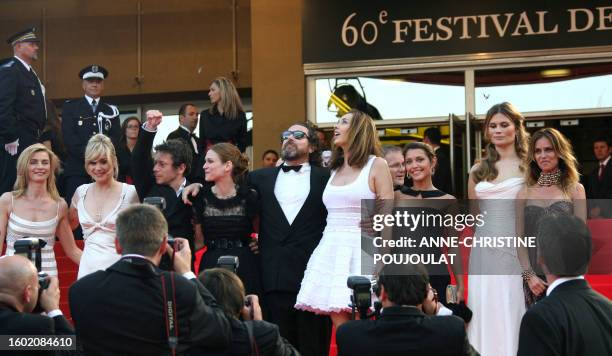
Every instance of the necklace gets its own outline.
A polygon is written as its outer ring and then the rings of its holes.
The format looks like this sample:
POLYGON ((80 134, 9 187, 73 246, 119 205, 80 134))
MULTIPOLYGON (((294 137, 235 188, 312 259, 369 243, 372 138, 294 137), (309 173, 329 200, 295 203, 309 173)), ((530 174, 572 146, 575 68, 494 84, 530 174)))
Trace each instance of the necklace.
POLYGON ((561 171, 558 169, 553 172, 541 172, 541 173, 538 179, 537 184, 540 186, 548 187, 554 185, 558 185, 560 182, 561 175, 561 171))

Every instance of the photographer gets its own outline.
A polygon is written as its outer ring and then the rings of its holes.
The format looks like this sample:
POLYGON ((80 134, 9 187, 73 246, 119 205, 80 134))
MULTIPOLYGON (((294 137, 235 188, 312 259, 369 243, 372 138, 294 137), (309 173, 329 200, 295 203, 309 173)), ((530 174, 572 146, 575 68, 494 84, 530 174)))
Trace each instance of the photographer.
POLYGON ((132 153, 132 169, 134 182, 138 195, 141 199, 149 197, 163 197, 166 203, 163 214, 168 224, 168 231, 171 236, 188 239, 191 251, 195 251, 194 238, 194 227, 192 223, 192 208, 184 204, 181 197, 182 189, 189 183, 185 177, 190 173, 192 161, 192 151, 184 140, 169 140, 155 147, 155 155, 151 156, 153 141, 162 118, 161 112, 150 109, 147 113, 147 120, 139 132, 138 138, 132 153))
POLYGON ((194 346, 216 349, 226 347, 231 337, 230 324, 213 297, 196 279, 191 269, 191 252, 186 239, 175 238, 174 273, 163 271, 158 268, 162 255, 171 250, 167 243, 167 223, 160 210, 150 205, 136 204, 122 211, 117 217, 117 250, 123 257, 106 270, 93 273, 75 282, 70 289, 70 306, 78 337, 86 354, 120 354, 167 355, 172 348, 179 354, 187 352, 194 346))
POLYGON ((408 265, 400 267, 389 265, 383 268, 378 279, 380 289, 379 298, 383 307, 381 317, 376 320, 358 320, 345 323, 338 328, 336 338, 340 356, 357 355, 373 355, 377 354, 389 356, 394 355, 477 355, 467 338, 463 321, 456 316, 435 316, 437 305, 430 287, 426 271, 420 266, 408 265))
POLYGON ((286 340, 280 336, 278 326, 262 320, 262 314, 257 295, 250 295, 245 297, 244 287, 237 275, 224 268, 205 269, 198 278, 219 302, 221 307, 229 317, 232 328, 232 340, 229 348, 225 351, 224 355, 258 355, 262 356, 267 355, 281 356, 288 355, 299 355, 296 349, 286 340), (244 322, 239 321, 241 317, 244 322))
POLYGON ((46 277, 49 283, 47 288, 41 291, 36 268, 32 262, 23 256, 6 256, 0 258, 0 335, 73 335, 74 331, 59 309, 60 290, 57 277, 46 277), (46 315, 31 314, 38 303, 46 315))

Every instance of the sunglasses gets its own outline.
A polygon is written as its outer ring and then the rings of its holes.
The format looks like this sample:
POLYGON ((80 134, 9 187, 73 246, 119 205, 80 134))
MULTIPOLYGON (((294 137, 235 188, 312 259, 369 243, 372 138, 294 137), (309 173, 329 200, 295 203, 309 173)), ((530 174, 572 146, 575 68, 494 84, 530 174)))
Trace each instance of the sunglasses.
POLYGON ((284 131, 281 135, 281 141, 287 140, 290 136, 292 136, 296 139, 299 140, 304 138, 308 138, 308 135, 305 133, 301 131, 291 131, 287 130, 289 131, 284 131))

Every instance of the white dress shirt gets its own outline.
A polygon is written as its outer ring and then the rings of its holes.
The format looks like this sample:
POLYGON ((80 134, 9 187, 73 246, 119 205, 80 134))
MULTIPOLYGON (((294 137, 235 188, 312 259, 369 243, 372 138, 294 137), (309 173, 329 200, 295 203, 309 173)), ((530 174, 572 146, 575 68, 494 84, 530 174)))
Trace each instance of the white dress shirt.
POLYGON ((197 143, 194 137, 192 136, 192 132, 186 127, 182 125, 179 125, 179 129, 180 128, 186 131, 190 136, 190 142, 191 144, 194 149, 195 154, 199 154, 198 149, 197 143))
POLYGON ((290 225, 292 224, 303 205, 310 191, 310 181, 311 167, 308 163, 304 163, 298 173, 292 170, 285 172, 280 168, 278 174, 277 179, 275 184, 274 193, 281 207, 286 218, 290 225))

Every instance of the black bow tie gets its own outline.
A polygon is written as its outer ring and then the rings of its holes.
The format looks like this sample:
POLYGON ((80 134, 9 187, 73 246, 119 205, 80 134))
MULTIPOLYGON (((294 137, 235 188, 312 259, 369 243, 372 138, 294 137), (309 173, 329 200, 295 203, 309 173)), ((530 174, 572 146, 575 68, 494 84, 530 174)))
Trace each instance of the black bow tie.
POLYGON ((295 172, 299 172, 302 167, 302 165, 291 166, 283 165, 281 167, 284 173, 294 170, 295 172))

